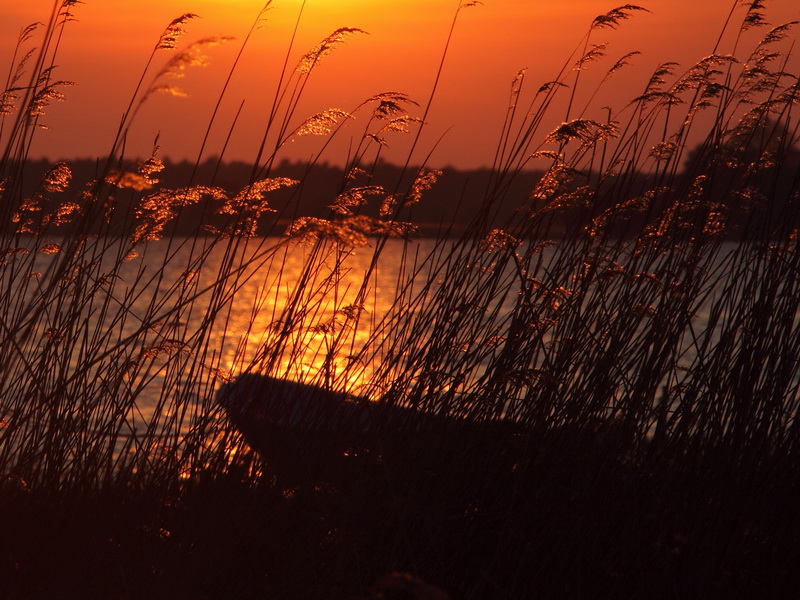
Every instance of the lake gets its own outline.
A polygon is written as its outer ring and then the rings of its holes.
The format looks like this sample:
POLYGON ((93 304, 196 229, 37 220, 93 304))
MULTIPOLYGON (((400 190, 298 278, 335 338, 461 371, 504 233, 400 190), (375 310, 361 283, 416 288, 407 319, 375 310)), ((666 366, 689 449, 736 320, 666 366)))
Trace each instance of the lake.
MULTIPOLYGON (((9 329, 18 332, 19 353, 5 356, 6 373, 16 373, 7 387, 24 389, 24 373, 52 360, 54 379, 41 381, 42 391, 94 409, 80 411, 124 421, 122 435, 155 429, 186 432, 218 409, 213 401, 217 386, 251 369, 288 379, 323 384, 372 397, 394 394, 397 401, 477 418, 489 415, 530 419, 531 397, 548 398, 546 418, 557 418, 560 405, 584 398, 611 412, 635 395, 657 404, 660 391, 688 385, 724 336, 738 336, 747 324, 736 321, 751 310, 764 282, 775 281, 775 293, 793 297, 792 280, 781 281, 785 260, 761 247, 726 243, 702 250, 675 247, 643 249, 632 243, 609 246, 603 253, 576 242, 507 245, 445 240, 369 240, 367 246, 345 249, 330 243, 301 244, 281 238, 218 240, 209 237, 163 240, 142 245, 135 253, 119 242, 89 239, 78 253, 32 241, 6 265, 4 308, 9 329), (489 388, 496 398, 488 406, 457 399, 485 397, 489 388)), ((797 328, 797 310, 788 304, 784 318, 790 331, 797 328)), ((103 430, 106 425, 87 415, 79 426, 103 430)))

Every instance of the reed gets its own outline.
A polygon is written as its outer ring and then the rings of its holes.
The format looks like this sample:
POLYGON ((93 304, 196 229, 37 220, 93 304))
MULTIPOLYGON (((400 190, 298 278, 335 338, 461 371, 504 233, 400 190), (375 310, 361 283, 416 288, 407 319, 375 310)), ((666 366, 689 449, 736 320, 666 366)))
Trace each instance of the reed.
MULTIPOLYGON (((168 70, 202 61, 198 52, 224 39, 206 40, 177 49, 192 13, 173 20, 153 48, 96 179, 74 183, 69 164, 56 163, 34 187, 26 183, 27 150, 49 103, 60 99, 67 82, 57 80, 55 57, 78 1, 58 0, 44 25, 23 31, 0 100, 0 349, 0 503, 7 523, 0 548, 0 586, 8 597, 446 597, 700 596, 793 595, 800 488, 797 469, 800 368, 797 121, 798 81, 783 50, 795 23, 773 27, 749 50, 742 34, 765 23, 762 1, 733 7, 725 25, 734 41, 681 73, 667 62, 619 109, 600 110, 582 72, 608 53, 592 39, 596 29, 621 26, 644 8, 628 4, 596 17, 555 79, 529 91, 523 71, 515 77, 489 183, 463 231, 443 222, 440 235, 422 245, 414 240, 413 208, 435 194, 439 172, 411 163, 437 84, 422 107, 400 92, 379 93, 353 108, 298 118, 299 100, 321 60, 358 29, 340 28, 298 59, 290 46, 249 181, 238 191, 196 181, 208 134, 184 188, 163 189, 158 145, 139 163, 125 156, 125 139, 143 102, 162 88, 168 70), (362 137, 345 161, 341 184, 320 214, 299 213, 304 181, 279 175, 280 150, 298 135, 322 135, 322 150, 352 114, 367 114, 362 137), (314 399, 282 424, 281 464, 243 428, 230 398, 268 395, 252 381, 299 381, 314 399), (383 182, 376 175, 387 135, 416 136, 399 181, 383 182), (372 427, 313 428, 307 422, 336 423, 362 409, 381 416, 372 427), (536 165, 543 172, 526 198, 511 197, 512 182, 536 165), (372 300, 391 272, 392 305, 377 311, 372 300), (371 253, 355 280, 353 248, 371 253), (163 70, 153 67, 160 53, 174 51, 163 70)), ((603 87, 636 53, 618 58, 596 84, 603 87)), ((318 168, 319 154, 307 164, 306 179, 318 168)), ((452 28, 437 72, 446 62, 452 28)))

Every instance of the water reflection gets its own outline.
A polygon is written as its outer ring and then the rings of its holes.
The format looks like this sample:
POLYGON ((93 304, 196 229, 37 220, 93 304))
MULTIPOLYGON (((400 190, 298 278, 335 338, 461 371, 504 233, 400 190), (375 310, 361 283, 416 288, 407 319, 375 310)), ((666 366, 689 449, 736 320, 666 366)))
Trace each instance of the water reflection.
MULTIPOLYGON (((684 256, 642 259, 633 246, 591 266, 596 271, 581 290, 590 255, 567 243, 495 253, 480 246, 425 239, 372 241, 370 246, 348 249, 321 242, 303 245, 280 238, 223 239, 175 238, 144 245, 134 259, 121 243, 94 239, 77 253, 22 251, 11 267, 37 275, 23 279, 6 299, 7 326, 27 334, 22 350, 39 361, 50 346, 58 350, 58 375, 42 384, 41 417, 30 417, 31 428, 45 422, 53 398, 63 403, 58 430, 116 436, 115 451, 167 455, 189 435, 201 437, 224 418, 214 400, 219 386, 245 373, 254 372, 467 419, 542 419, 558 422, 569 407, 591 402, 593 412, 614 414, 622 404, 639 401, 644 380, 651 395, 659 388, 678 388, 696 367, 701 339, 715 346, 721 330, 708 330, 710 307, 716 306, 716 319, 734 319, 745 294, 732 275, 748 264, 742 257, 729 261, 739 247, 732 243, 703 259, 696 290, 676 286, 684 256), (664 373, 643 372, 649 333, 667 333, 675 329, 664 362, 664 373), (603 371, 602 359, 614 365, 614 372, 603 371)), ((5 358, 9 373, 25 373, 24 363, 13 354, 5 358)), ((16 410, 12 404, 2 406, 4 420, 16 410)), ((675 412, 680 400, 662 404, 675 412)))
MULTIPOLYGON (((227 245, 198 246, 190 240, 152 243, 140 257, 122 264, 117 291, 136 286, 136 294, 126 311, 128 318, 119 336, 134 336, 147 328, 148 383, 140 390, 138 406, 142 419, 151 419, 165 389, 173 389, 169 379, 183 375, 169 372, 181 351, 189 351, 192 358, 187 376, 195 376, 199 368, 214 374, 224 381, 250 370, 266 370, 291 380, 338 380, 338 385, 354 390, 367 384, 373 365, 357 356, 373 337, 378 324, 390 310, 414 311, 407 306, 399 306, 397 291, 408 268, 404 259, 409 247, 404 241, 388 240, 380 261, 374 263, 373 247, 343 250, 334 246, 290 244, 279 238, 254 239, 232 251, 227 245)), ((415 251, 426 252, 433 242, 417 241, 415 251)), ((105 325, 112 327, 119 324, 110 321, 105 325)))

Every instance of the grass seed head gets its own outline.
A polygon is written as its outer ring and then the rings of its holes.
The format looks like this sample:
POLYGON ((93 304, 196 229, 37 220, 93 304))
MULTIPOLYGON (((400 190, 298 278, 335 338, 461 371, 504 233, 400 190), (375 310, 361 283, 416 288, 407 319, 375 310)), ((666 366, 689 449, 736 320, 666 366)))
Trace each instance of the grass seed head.
POLYGON ((335 47, 344 42, 346 38, 354 34, 359 33, 365 34, 368 33, 358 28, 344 27, 336 30, 315 47, 302 56, 296 68, 299 73, 304 74, 310 73, 313 69, 322 59, 333 51, 335 47))
POLYGON ((176 49, 178 40, 186 33, 185 25, 188 21, 195 18, 199 18, 198 15, 191 13, 186 13, 171 22, 164 31, 156 45, 156 49, 176 49))

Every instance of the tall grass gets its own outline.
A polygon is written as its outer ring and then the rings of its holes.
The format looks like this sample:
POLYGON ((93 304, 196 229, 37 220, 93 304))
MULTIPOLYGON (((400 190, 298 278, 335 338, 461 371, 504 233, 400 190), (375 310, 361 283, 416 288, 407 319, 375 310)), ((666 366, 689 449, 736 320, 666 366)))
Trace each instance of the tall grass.
MULTIPOLYGON (((239 191, 188 181, 183 189, 158 188, 159 148, 137 165, 125 155, 125 140, 142 103, 163 87, 163 73, 192 63, 215 38, 175 50, 193 15, 177 17, 155 44, 96 179, 74 184, 68 164, 56 163, 31 192, 24 184, 28 148, 49 103, 62 97, 54 60, 77 2, 57 1, 45 25, 24 30, 0 102, 2 241, 0 269, 0 492, 9 530, 1 550, 3 581, 11 597, 61 595, 301 597, 403 593, 426 599, 446 590, 456 597, 713 596, 771 590, 774 597, 792 595, 796 529, 799 362, 797 80, 785 49, 793 24, 773 27, 747 51, 748 30, 764 26, 762 2, 733 8, 725 26, 735 33, 730 51, 720 47, 683 73, 667 62, 620 109, 599 109, 582 73, 608 50, 592 42, 597 29, 620 26, 643 8, 626 4, 596 18, 555 79, 529 91, 524 72, 515 77, 488 187, 463 234, 442 226, 442 235, 421 245, 414 242, 413 207, 435 193, 438 172, 406 162, 409 177, 384 184, 373 177, 387 135, 414 134, 414 153, 437 86, 422 107, 400 92, 378 93, 353 109, 298 118, 299 102, 319 62, 357 29, 341 27, 300 58, 288 47, 250 182, 239 191), (250 371, 370 398, 374 404, 451 417, 452 429, 434 438, 385 431, 358 449, 363 457, 307 486, 284 489, 214 400, 220 385, 250 371), (295 203, 273 209, 272 194, 290 188, 299 200, 304 182, 279 176, 275 161, 288 141, 303 134, 336 136, 342 121, 366 112, 364 133, 346 163, 340 188, 323 214, 296 214, 295 203), (387 249, 403 244, 391 269, 394 303, 378 311, 372 300, 384 276, 387 249), (507 197, 513 178, 536 165, 544 172, 527 198, 507 197), (370 251, 363 277, 352 278, 353 248, 370 251), (381 574, 395 569, 415 574, 382 580, 388 589, 368 591, 381 574), (181 220, 197 227, 190 237, 171 233, 181 220), (160 53, 176 50, 160 72, 153 66, 160 53)), ((601 87, 634 56, 619 58, 598 81, 601 87)))

